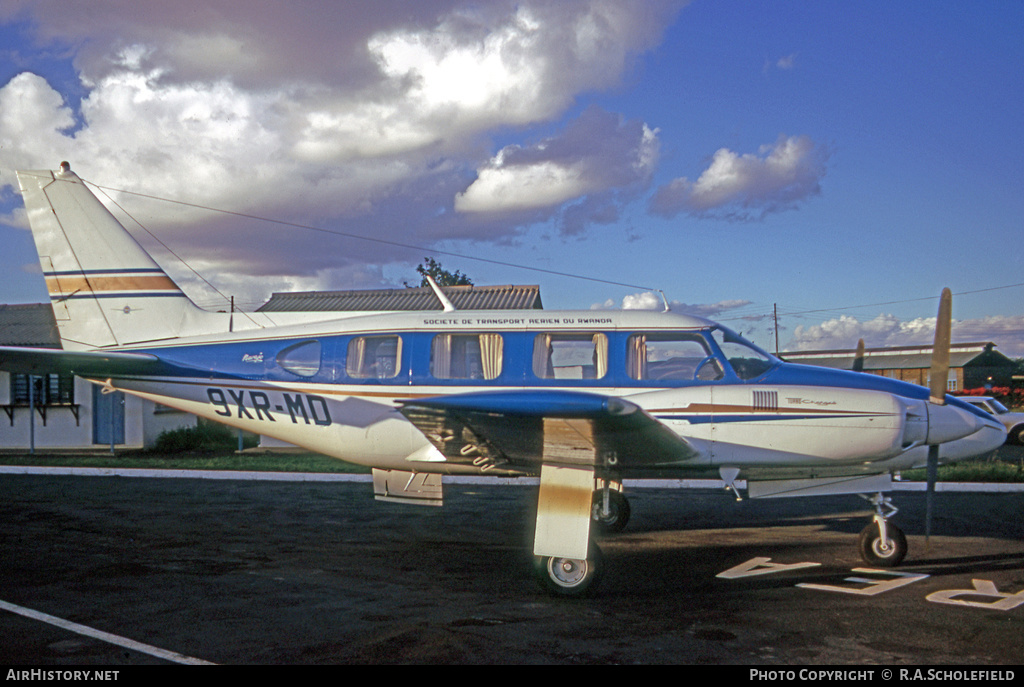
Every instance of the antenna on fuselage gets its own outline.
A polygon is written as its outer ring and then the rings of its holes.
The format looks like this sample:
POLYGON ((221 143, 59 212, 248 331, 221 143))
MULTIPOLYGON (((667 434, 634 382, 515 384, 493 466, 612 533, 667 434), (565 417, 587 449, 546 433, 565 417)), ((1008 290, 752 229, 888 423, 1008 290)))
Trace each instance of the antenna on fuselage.
POLYGON ((441 303, 443 307, 444 312, 452 312, 457 311, 455 307, 445 295, 441 289, 431 276, 427 275, 423 275, 436 296, 441 303))
POLYGON ((665 307, 664 308, 663 312, 670 312, 670 306, 665 294, 664 291, 659 289, 658 292, 661 296, 665 307))

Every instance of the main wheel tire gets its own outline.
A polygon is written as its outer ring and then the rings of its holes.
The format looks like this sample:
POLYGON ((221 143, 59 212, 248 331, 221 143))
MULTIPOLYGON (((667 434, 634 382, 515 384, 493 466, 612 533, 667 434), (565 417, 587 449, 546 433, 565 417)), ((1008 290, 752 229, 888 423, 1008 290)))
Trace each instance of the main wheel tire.
POLYGON ((602 533, 614 533, 621 532, 626 526, 631 516, 631 508, 628 500, 620 491, 609 490, 609 512, 606 517, 603 513, 604 494, 602 489, 594 493, 592 504, 592 521, 602 533))
POLYGON ((907 542, 904 534, 898 527, 888 522, 886 528, 888 540, 883 542, 881 538, 879 527, 876 522, 872 522, 861 532, 859 540, 859 549, 863 560, 873 566, 889 568, 898 566, 904 558, 907 552, 907 542))
POLYGON ((563 597, 580 597, 590 594, 597 588, 603 573, 603 559, 600 549, 592 543, 589 550, 587 559, 577 559, 558 557, 535 556, 535 570, 540 586, 553 595, 563 597))

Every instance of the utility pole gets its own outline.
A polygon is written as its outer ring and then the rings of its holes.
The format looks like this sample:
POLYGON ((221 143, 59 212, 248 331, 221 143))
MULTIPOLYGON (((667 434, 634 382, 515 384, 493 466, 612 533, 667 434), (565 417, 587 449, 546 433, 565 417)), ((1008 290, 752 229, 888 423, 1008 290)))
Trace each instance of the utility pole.
POLYGON ((777 304, 773 302, 773 315, 774 319, 775 339, 775 355, 778 356, 779 352, 778 324, 777 308, 777 304))

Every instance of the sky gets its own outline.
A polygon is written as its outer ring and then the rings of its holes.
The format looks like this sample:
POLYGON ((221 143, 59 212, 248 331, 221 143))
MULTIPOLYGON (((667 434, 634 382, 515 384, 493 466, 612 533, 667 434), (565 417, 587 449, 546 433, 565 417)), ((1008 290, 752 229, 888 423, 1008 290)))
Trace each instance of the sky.
POLYGON ((206 2, 4 0, 0 14, 0 303, 44 302, 48 299, 12 170, 54 169, 65 159, 198 304, 220 309, 228 298, 254 309, 275 291, 395 287, 420 280, 414 268, 428 255, 482 284, 539 284, 547 309, 662 308, 662 291, 674 310, 717 319, 768 349, 805 350, 930 343, 941 288, 953 290, 954 342, 992 341, 1009 357, 1024 357, 1024 136, 1024 3, 734 0, 434 0, 206 2))

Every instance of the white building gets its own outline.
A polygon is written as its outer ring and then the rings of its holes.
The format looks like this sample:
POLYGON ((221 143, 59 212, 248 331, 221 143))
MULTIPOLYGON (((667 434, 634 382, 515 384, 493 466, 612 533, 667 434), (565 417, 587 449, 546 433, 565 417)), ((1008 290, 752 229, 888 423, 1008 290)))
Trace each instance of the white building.
MULTIPOLYGON (((102 394, 98 387, 79 378, 63 374, 30 375, 0 371, 0 439, 0 450, 86 450, 109 447, 137 449, 152 446, 161 432, 198 423, 195 416, 120 393, 102 394)), ((60 348, 59 339, 51 307, 46 304, 0 305, 0 345, 60 348)))

